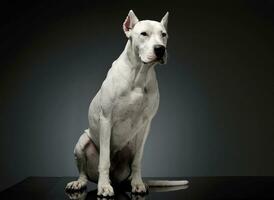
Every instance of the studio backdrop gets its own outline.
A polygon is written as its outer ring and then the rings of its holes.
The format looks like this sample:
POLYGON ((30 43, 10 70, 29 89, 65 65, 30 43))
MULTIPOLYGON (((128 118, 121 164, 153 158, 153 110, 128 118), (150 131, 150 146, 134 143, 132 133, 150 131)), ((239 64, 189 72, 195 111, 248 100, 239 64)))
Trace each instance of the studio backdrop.
POLYGON ((254 1, 205 1, 189 3, 190 1, 81 1, 61 2, 39 1, 32 3, 21 2, 4 5, 1 9, 9 12, 1 12, 1 26, 0 30, 1 42, 0 126, 0 191, 28 176, 77 176, 78 172, 74 162, 73 149, 79 137, 88 126, 87 112, 90 102, 100 87, 112 62, 120 55, 127 41, 122 29, 122 24, 129 10, 133 9, 139 19, 160 20, 166 12, 170 11, 169 22, 168 64, 155 67, 160 91, 160 108, 152 123, 152 127, 145 148, 143 163, 143 176, 168 177, 198 176, 249 175, 274 175, 274 82, 274 22, 272 1, 254 1))

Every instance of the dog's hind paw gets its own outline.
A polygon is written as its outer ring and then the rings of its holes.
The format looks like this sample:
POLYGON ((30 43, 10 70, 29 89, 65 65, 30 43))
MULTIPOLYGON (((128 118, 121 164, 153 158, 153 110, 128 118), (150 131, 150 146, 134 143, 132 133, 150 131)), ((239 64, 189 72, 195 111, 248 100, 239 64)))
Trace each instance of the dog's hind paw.
POLYGON ((86 188, 87 182, 82 180, 79 180, 75 181, 69 182, 65 188, 66 191, 70 191, 81 190, 86 188))

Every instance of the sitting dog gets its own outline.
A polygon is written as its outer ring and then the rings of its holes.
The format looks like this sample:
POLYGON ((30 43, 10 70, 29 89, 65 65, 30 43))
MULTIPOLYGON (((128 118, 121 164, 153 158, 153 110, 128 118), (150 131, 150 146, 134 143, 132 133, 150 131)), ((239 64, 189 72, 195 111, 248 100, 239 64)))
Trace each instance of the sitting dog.
MULTIPOLYGON (((158 63, 163 64, 167 62, 167 51, 166 51, 168 35, 167 31, 168 17, 168 11, 160 22, 148 20, 139 21, 131 9, 123 24, 123 30, 128 39, 127 43, 124 50, 117 60, 113 62, 101 87, 92 101, 89 108, 89 128, 81 136, 74 150, 74 153, 79 172, 79 176, 78 180, 68 183, 66 187, 67 190, 79 190, 86 187, 88 180, 98 183, 97 195, 105 197, 115 195, 111 183, 120 183, 126 180, 130 183, 132 192, 135 193, 145 193, 147 189, 142 179, 141 172, 141 163, 143 152, 145 142, 150 129, 151 122, 157 111, 159 104, 159 93, 155 70, 155 67, 158 63)), ((186 180, 179 181, 149 181, 146 185, 161 186, 175 186, 187 184, 186 180)))

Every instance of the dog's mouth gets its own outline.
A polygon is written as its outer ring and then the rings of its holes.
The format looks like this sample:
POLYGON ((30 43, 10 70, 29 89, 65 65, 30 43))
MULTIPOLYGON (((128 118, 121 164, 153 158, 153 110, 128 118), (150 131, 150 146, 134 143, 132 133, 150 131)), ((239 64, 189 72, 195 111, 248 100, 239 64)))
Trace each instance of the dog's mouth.
POLYGON ((165 54, 161 57, 157 57, 156 55, 152 54, 145 57, 142 57, 140 54, 139 56, 143 64, 154 64, 158 63, 162 65, 162 64, 166 64, 167 58, 167 52, 165 52, 165 54))
POLYGON ((160 59, 156 59, 148 62, 142 61, 144 65, 145 64, 150 64, 157 63, 157 62, 161 64, 165 64, 165 62, 163 58, 158 58, 160 59))
POLYGON ((162 58, 156 58, 150 61, 143 61, 142 59, 143 64, 150 64, 157 63, 157 62, 161 64, 165 64, 166 62, 164 57, 160 57, 162 58))

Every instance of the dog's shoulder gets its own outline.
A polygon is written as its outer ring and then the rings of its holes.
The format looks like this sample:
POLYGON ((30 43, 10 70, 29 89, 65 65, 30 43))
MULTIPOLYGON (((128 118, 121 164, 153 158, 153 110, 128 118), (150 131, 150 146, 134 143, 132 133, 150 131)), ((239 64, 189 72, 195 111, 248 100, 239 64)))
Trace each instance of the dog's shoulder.
POLYGON ((120 63, 116 61, 114 61, 105 78, 105 79, 102 84, 99 93, 98 91, 99 97, 99 103, 102 109, 104 109, 107 113, 107 111, 111 111, 112 107, 115 103, 118 98, 129 88, 128 80, 124 77, 126 76, 124 73, 122 63, 120 63))

